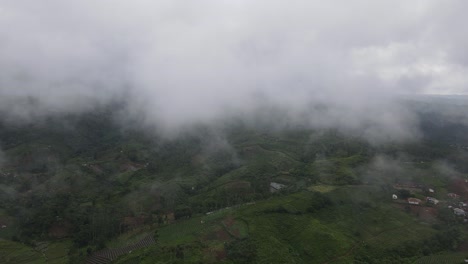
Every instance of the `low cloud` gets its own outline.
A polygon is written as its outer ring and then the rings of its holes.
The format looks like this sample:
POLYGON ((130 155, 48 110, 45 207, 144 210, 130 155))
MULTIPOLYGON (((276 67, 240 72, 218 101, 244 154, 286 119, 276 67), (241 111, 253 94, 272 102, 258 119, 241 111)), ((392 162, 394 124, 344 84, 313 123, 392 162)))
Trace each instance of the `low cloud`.
POLYGON ((451 179, 461 178, 462 174, 456 169, 454 165, 447 162, 448 161, 438 160, 440 161, 436 161, 433 165, 433 168, 435 172, 435 176, 442 176, 446 178, 451 179))
POLYGON ((460 1, 382 1, 358 0, 339 3, 316 1, 227 1, 134 1, 86 0, 70 4, 55 0, 38 1, 23 1, 5 0, 0 5, 0 110, 11 120, 31 121, 49 115, 90 111, 95 107, 117 101, 125 102, 124 118, 137 120, 148 127, 156 127, 168 135, 194 124, 216 122, 228 116, 262 117, 264 109, 275 109, 283 113, 270 119, 272 123, 304 124, 311 127, 336 127, 359 134, 373 141, 418 138, 417 117, 397 99, 403 94, 435 93, 440 94, 465 94, 468 74, 467 35, 456 27, 464 24, 462 11, 468 4, 460 1))

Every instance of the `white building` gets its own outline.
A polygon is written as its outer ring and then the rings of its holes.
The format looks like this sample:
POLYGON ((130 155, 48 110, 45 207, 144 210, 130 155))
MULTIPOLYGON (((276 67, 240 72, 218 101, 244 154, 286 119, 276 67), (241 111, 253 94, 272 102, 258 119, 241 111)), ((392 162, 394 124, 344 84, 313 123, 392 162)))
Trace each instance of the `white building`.
POLYGON ((285 186, 286 188, 286 185, 274 182, 271 182, 270 185, 270 192, 276 192, 284 188, 285 186))
POLYGON ((460 216, 465 216, 465 214, 466 214, 464 210, 459 208, 456 208, 453 210, 455 215, 460 216))
POLYGON ((410 204, 417 205, 421 204, 421 200, 416 198, 408 198, 408 203, 410 204))

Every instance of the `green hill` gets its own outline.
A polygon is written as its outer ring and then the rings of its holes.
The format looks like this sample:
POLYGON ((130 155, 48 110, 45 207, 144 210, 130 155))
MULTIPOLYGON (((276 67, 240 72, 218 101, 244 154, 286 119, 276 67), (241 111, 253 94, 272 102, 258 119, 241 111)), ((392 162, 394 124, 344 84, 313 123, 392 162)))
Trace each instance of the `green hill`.
MULTIPOLYGON (((34 261, 50 263, 79 263, 106 248, 119 248, 129 245, 150 234, 156 234, 156 243, 118 258, 117 263, 247 263, 412 263, 427 256, 460 252, 467 231, 462 219, 445 210, 446 206, 457 203, 447 198, 446 192, 458 192, 462 200, 468 199, 463 187, 468 171, 463 159, 466 155, 465 149, 453 145, 451 134, 460 135, 468 129, 460 125, 457 130, 443 129, 439 123, 422 119, 428 131, 420 142, 370 144, 365 139, 344 134, 332 129, 326 130, 298 127, 282 130, 257 127, 233 121, 216 128, 200 125, 169 139, 134 127, 124 127, 112 118, 112 109, 103 108, 87 115, 73 115, 50 118, 31 124, 0 123, 0 142, 5 158, 0 167, 0 232, 3 245, 2 262, 11 263, 34 261), (429 194, 443 201, 438 207, 424 205, 420 207, 409 206, 403 198, 395 202, 390 198, 395 194, 423 199, 429 194), (395 189, 395 184, 418 184, 418 188, 408 191, 395 189), (436 189, 436 193, 428 194, 428 188, 436 189)), ((458 145, 466 144, 465 139, 457 136, 458 145)))

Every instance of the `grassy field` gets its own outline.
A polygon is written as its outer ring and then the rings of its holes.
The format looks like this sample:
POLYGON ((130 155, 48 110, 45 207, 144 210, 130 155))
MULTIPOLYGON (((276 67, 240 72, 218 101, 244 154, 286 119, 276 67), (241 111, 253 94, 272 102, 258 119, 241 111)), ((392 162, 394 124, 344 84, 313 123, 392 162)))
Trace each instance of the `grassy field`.
POLYGON ((0 263, 11 264, 38 264, 47 263, 44 255, 37 251, 27 246, 20 243, 13 242, 0 239, 0 263))
MULTIPOLYGON (((380 255, 385 255, 410 243, 419 244, 437 234, 437 230, 417 219, 413 215, 393 206, 390 197, 378 187, 366 185, 356 186, 338 186, 316 185, 305 190, 289 194, 277 195, 265 200, 236 207, 222 209, 208 214, 199 215, 154 229, 149 227, 125 233, 107 243, 107 248, 121 247, 132 243, 157 230, 158 244, 122 257, 116 263, 198 263, 215 263, 223 261, 227 263, 243 263, 235 261, 236 245, 240 245, 240 252, 246 252, 247 244, 254 253, 254 259, 258 263, 353 263, 356 257, 363 254, 378 261, 380 255)), ((67 253, 71 245, 70 240, 47 244, 41 253, 21 244, 2 240, 0 246, 2 263, 64 263, 68 261, 67 253)), ((431 263, 426 261, 449 263, 462 255, 460 254, 447 254, 421 258, 414 263, 431 263)), ((410 263, 411 258, 406 258, 400 263, 410 263)))
POLYGON ((56 264, 64 263, 68 263, 69 259, 68 253, 72 245, 72 242, 68 240, 64 240, 64 241, 57 242, 53 242, 48 245, 46 250, 44 252, 45 258, 46 256, 47 263, 56 264))
POLYGON ((45 263, 52 264, 69 263, 69 257, 68 253, 73 243, 69 240, 64 240, 52 242, 46 242, 38 243, 37 247, 35 248, 19 243, 0 239, 0 263, 23 264, 36 264, 45 263))
POLYGON ((208 215, 200 216, 178 222, 177 224, 169 225, 158 229, 159 242, 164 245, 172 246, 185 243, 189 243, 201 239, 201 237, 205 236, 217 229, 222 228, 222 221, 225 216, 230 213, 231 210, 221 210, 208 215))
POLYGON ((257 250, 258 258, 262 263, 286 263, 288 259, 292 259, 296 262, 315 263, 323 262, 332 258, 337 255, 350 249, 353 241, 344 234, 337 231, 324 224, 316 219, 312 219, 306 215, 290 215, 274 214, 254 217, 249 219, 250 234, 252 238, 258 246, 257 250))
POLYGON ((344 186, 333 188, 320 186, 317 190, 323 192, 305 191, 276 197, 237 208, 225 209, 206 215, 190 218, 158 229, 158 248, 146 249, 142 263, 156 263, 165 259, 178 260, 174 255, 177 247, 184 252, 184 260, 188 263, 199 261, 206 263, 213 263, 221 261, 228 263, 237 263, 230 258, 231 250, 227 245, 244 241, 251 241, 257 263, 352 263, 356 254, 371 252, 371 254, 386 254, 406 243, 419 243, 435 234, 436 230, 418 221, 411 215, 391 206, 391 201, 379 200, 383 195, 378 188, 371 186, 344 186), (317 200, 324 202, 323 208, 317 200))
POLYGON ((334 190, 338 187, 337 186, 327 185, 313 185, 308 188, 308 190, 322 193, 326 193, 334 190))

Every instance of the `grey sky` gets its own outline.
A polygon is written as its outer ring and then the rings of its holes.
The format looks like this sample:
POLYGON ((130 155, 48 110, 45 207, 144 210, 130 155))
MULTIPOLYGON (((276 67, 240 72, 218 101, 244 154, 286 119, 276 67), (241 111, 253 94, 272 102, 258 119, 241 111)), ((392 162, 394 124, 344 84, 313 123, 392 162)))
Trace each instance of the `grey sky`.
POLYGON ((307 122, 321 126, 340 126, 353 130, 370 123, 368 133, 375 135, 387 133, 400 137, 411 137, 414 133, 414 117, 394 101, 396 95, 417 93, 468 94, 468 31, 463 29, 468 22, 463 13, 468 7, 468 1, 395 0, 389 1, 358 0, 344 1, 250 1, 244 0, 222 1, 68 0, 1 0, 0 5, 0 111, 8 112, 10 116, 28 118, 56 112, 82 111, 117 98, 125 98, 130 104, 129 115, 142 115, 145 122, 171 129, 195 122, 217 119, 230 112, 241 112, 247 115, 263 104, 271 104, 288 110, 291 120, 304 121, 302 115, 310 110, 311 105, 325 104, 331 107, 326 113, 316 112, 307 116, 307 122))

